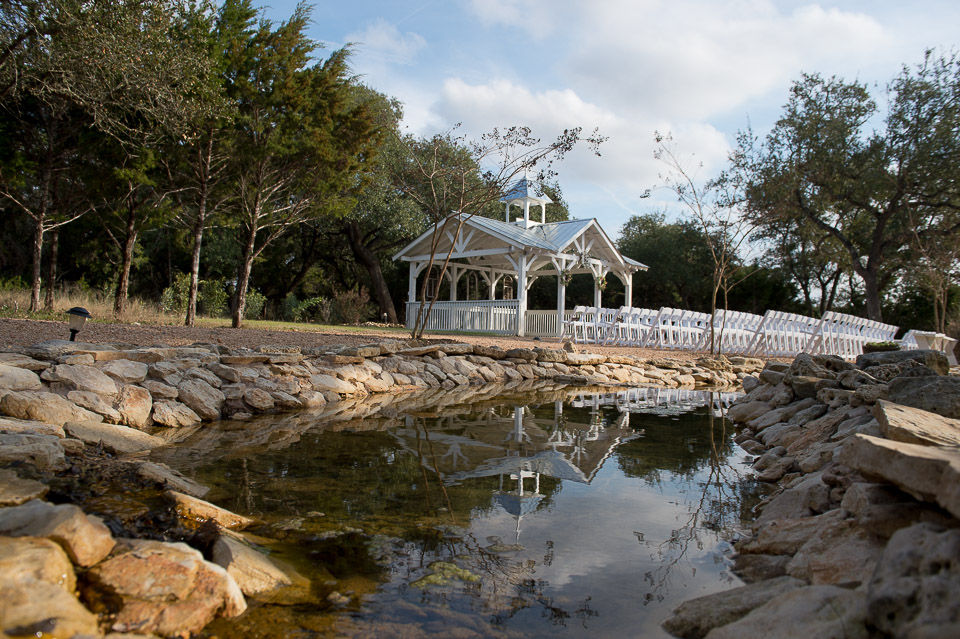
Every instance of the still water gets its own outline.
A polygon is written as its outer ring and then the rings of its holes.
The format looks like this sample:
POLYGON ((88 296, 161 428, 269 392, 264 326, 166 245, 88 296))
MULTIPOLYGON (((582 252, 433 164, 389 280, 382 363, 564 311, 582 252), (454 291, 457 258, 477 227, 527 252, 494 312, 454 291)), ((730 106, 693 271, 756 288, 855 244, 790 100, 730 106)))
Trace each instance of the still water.
POLYGON ((658 624, 683 600, 740 585, 728 569, 729 537, 747 523, 759 489, 747 476, 743 452, 732 441, 732 427, 719 415, 731 396, 691 391, 634 389, 609 395, 558 391, 486 399, 475 403, 391 405, 354 419, 302 415, 226 425, 219 432, 204 428, 164 460, 212 487, 208 499, 233 510, 258 517, 264 523, 244 534, 259 549, 298 577, 272 604, 254 605, 239 619, 215 622, 206 633, 221 637, 310 637, 333 636, 420 637, 666 637, 658 624))

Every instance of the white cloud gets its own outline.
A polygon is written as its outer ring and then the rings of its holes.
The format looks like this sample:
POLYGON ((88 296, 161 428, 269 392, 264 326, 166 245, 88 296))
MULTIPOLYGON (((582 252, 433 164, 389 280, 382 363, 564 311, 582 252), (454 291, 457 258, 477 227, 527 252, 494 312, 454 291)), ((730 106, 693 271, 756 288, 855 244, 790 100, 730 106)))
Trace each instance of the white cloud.
POLYGON ((393 25, 380 17, 361 32, 350 34, 346 37, 347 41, 357 43, 358 57, 362 57, 367 64, 374 61, 408 65, 414 61, 417 55, 427 44, 425 38, 414 32, 402 33, 393 25))

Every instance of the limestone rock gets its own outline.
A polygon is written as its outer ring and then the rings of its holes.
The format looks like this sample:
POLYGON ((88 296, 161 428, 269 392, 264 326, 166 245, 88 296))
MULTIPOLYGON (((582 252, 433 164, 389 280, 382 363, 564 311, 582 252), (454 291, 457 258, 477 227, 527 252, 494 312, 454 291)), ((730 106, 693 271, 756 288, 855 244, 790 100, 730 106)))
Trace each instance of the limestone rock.
POLYGON ((11 419, 0 417, 0 432, 25 434, 52 435, 61 439, 65 437, 62 426, 39 421, 18 419, 11 419))
POLYGON ((143 478, 154 481, 167 488, 198 498, 202 498, 209 492, 209 488, 204 486, 161 463, 143 461, 137 463, 137 473, 143 478))
POLYGON ((42 582, 57 586, 72 594, 76 586, 76 578, 73 566, 68 557, 61 547, 52 541, 45 539, 29 537, 0 537, 0 587, 23 586, 33 582, 42 582))
POLYGON ((145 451, 166 444, 164 440, 127 426, 94 422, 69 422, 64 425, 65 431, 72 437, 91 445, 102 445, 105 450, 116 454, 120 454, 145 451))
POLYGON ((760 529, 756 538, 740 546, 740 552, 750 554, 793 555, 820 530, 842 520, 841 510, 836 509, 816 516, 791 519, 782 519, 771 521, 760 529))
POLYGON ((234 513, 202 500, 170 489, 165 495, 173 502, 178 513, 181 517, 199 522, 211 520, 226 528, 241 530, 253 524, 254 520, 244 516, 234 513))
POLYGON ((818 392, 817 385, 821 378, 810 376, 805 376, 795 375, 790 380, 790 384, 795 394, 799 398, 815 398, 818 392))
POLYGON ((845 586, 854 586, 866 581, 872 574, 884 546, 883 542, 863 528, 854 520, 840 520, 829 524, 819 529, 796 553, 787 567, 787 574, 817 585, 827 584, 845 586))
POLYGON ((186 405, 204 420, 216 420, 220 418, 222 408, 225 401, 225 395, 218 389, 213 387, 201 379, 192 378, 182 381, 178 386, 179 400, 186 405))
POLYGON ((779 372, 770 368, 766 368, 760 372, 759 377, 760 381, 768 385, 773 386, 780 385, 783 381, 785 376, 785 372, 779 372))
POLYGON ((0 433, 0 462, 29 462, 41 470, 61 471, 69 467, 60 436, 26 433, 0 433))
POLYGON ((914 444, 940 446, 960 446, 960 420, 946 418, 934 413, 881 400, 877 402, 874 413, 884 437, 890 440, 914 444))
POLYGON ((786 575, 786 567, 792 557, 781 555, 755 554, 741 554, 735 560, 733 572, 746 583, 755 583, 786 575))
POLYGON ((99 518, 85 514, 76 506, 65 504, 55 506, 39 500, 32 500, 22 505, 0 510, 0 534, 12 537, 44 537, 56 542, 64 549, 74 563, 87 567, 95 564, 108 555, 113 548, 115 543, 109 531, 99 518))
POLYGON ((116 408, 122 417, 122 422, 134 428, 143 429, 150 425, 153 400, 151 394, 144 387, 129 384, 121 387, 116 400, 116 408))
POLYGON ((960 529, 941 531, 927 524, 919 524, 895 533, 885 548, 867 588, 868 621, 884 636, 907 637, 942 637, 955 636, 960 625, 960 608, 955 604, 960 581, 960 529))
POLYGON ((44 370, 50 367, 50 362, 46 361, 37 360, 19 353, 5 352, 0 352, 0 363, 10 366, 35 372, 44 370))
POLYGON ((260 596, 293 584, 291 578, 263 554, 230 535, 220 535, 212 547, 212 561, 225 569, 234 579, 244 594, 250 596, 260 596))
POLYGON ((934 376, 938 375, 937 372, 921 363, 920 361, 912 359, 905 359, 896 363, 882 364, 865 368, 864 372, 868 374, 880 382, 888 382, 893 379, 900 376, 909 377, 934 376))
POLYGON ((673 615, 661 624, 668 632, 678 637, 698 639, 707 635, 712 629, 726 625, 741 618, 754 609, 785 593, 801 588, 805 585, 802 581, 789 577, 781 577, 775 579, 724 591, 686 601, 673 610, 673 615))
POLYGON ((42 373, 41 377, 52 382, 59 382, 71 389, 94 392, 109 397, 115 396, 118 391, 116 382, 94 366, 84 365, 73 365, 61 364, 48 369, 42 373))
POLYGON ((175 387, 155 379, 146 379, 139 384, 149 392, 154 400, 167 399, 178 399, 178 391, 175 387))
POLYGON ((80 351, 87 351, 94 352, 102 350, 109 351, 117 350, 110 346, 65 340, 48 340, 31 346, 25 349, 24 353, 29 356, 41 360, 56 360, 63 355, 80 351))
POLYGON ((102 416, 104 420, 110 423, 117 424, 122 423, 123 417, 119 411, 118 411, 99 394, 88 391, 71 391, 67 393, 67 399, 82 408, 89 410, 102 416))
POLYGON ((822 480, 822 473, 811 473, 796 484, 791 486, 775 497, 764 506, 761 514, 754 523, 754 528, 761 528, 769 522, 777 519, 809 517, 815 512, 822 512, 829 502, 829 488, 822 480))
POLYGON ((242 381, 240 373, 236 368, 219 363, 212 363, 207 365, 207 369, 223 380, 232 383, 238 383, 242 381))
POLYGON ((15 629, 28 629, 25 633, 16 633, 17 635, 28 634, 32 636, 59 637, 72 637, 82 635, 99 636, 97 616, 85 608, 74 595, 60 586, 41 581, 33 581, 27 583, 14 585, 0 584, 0 619, 3 623, 3 630, 12 635, 15 629))
POLYGON ((28 420, 32 420, 61 425, 69 421, 103 421, 102 416, 82 408, 57 394, 43 391, 9 392, 0 398, 0 412, 11 417, 28 420))
POLYGON ((868 353, 858 356, 856 360, 856 366, 861 369, 865 369, 875 366, 886 364, 896 364, 908 359, 916 360, 925 366, 935 371, 940 375, 947 375, 949 371, 949 364, 945 355, 939 351, 929 350, 913 350, 909 351, 895 351, 868 353))
POLYGON ((751 419, 757 418, 767 413, 771 410, 770 404, 766 401, 749 401, 735 404, 727 413, 727 418, 736 423, 744 423, 751 419))
POLYGON ((369 345, 362 345, 348 348, 340 352, 341 355, 350 356, 362 357, 366 358, 371 357, 378 357, 381 353, 380 345, 376 344, 371 344, 369 345))
POLYGON ((243 393, 243 399, 246 404, 257 411, 265 411, 272 410, 275 404, 273 396, 268 392, 260 388, 253 387, 246 389, 243 393))
POLYGON ((311 375, 309 379, 315 391, 329 391, 343 395, 352 395, 359 392, 356 386, 344 380, 323 373, 311 375))
POLYGON ((89 571, 83 591, 86 599, 95 601, 101 599, 114 615, 112 629, 121 632, 151 632, 170 637, 190 635, 200 630, 217 616, 231 617, 241 614, 247 606, 236 583, 220 566, 204 561, 200 552, 182 543, 169 543, 147 540, 124 540, 114 555, 89 571))
POLYGON ((902 490, 920 500, 937 503, 956 517, 960 517, 960 454, 957 450, 895 442, 865 435, 857 434, 847 440, 841 449, 840 462, 859 472, 866 478, 876 478, 898 486, 902 490))
POLYGON ((185 405, 177 401, 169 400, 159 400, 153 403, 151 417, 154 424, 174 428, 179 428, 191 426, 198 424, 202 421, 199 415, 185 405))
POLYGON ((36 373, 26 369, 0 363, 0 389, 6 389, 15 391, 28 390, 39 390, 43 387, 40 378, 36 373))
POLYGON ((867 639, 868 635, 865 624, 866 603, 864 593, 831 586, 811 586, 790 591, 777 597, 735 622, 713 630, 707 635, 707 639, 743 639, 747 637, 762 637, 766 639, 795 639, 798 635, 823 639, 867 639))
POLYGON ((35 480, 20 478, 15 471, 7 469, 0 469, 0 507, 17 506, 33 499, 39 499, 46 495, 49 489, 46 485, 35 480))
POLYGON ((145 363, 124 359, 116 359, 108 362, 101 366, 101 370, 120 384, 134 384, 142 382, 146 379, 148 372, 148 365, 145 363))
POLYGON ((932 412, 946 417, 960 419, 960 377, 951 376, 949 377, 899 377, 889 381, 887 396, 891 402, 932 412))

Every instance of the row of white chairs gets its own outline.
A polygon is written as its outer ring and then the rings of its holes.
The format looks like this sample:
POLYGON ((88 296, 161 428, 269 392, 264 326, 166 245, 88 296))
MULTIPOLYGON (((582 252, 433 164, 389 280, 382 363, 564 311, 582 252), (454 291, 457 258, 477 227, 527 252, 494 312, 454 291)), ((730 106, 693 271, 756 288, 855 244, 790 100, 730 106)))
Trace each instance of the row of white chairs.
MULTIPOLYGON (((842 313, 828 312, 820 319, 778 311, 767 311, 763 316, 743 312, 719 310, 714 314, 664 307, 658 310, 623 306, 618 309, 576 306, 570 319, 564 322, 564 335, 579 343, 611 344, 665 349, 709 351, 712 343, 715 352, 763 356, 793 357, 802 352, 836 355, 851 361, 861 354, 866 343, 893 340, 899 327, 842 313)), ((946 354, 952 365, 956 365, 953 349, 957 341, 945 335, 920 331, 910 331, 903 341, 903 348, 933 348, 946 354)))

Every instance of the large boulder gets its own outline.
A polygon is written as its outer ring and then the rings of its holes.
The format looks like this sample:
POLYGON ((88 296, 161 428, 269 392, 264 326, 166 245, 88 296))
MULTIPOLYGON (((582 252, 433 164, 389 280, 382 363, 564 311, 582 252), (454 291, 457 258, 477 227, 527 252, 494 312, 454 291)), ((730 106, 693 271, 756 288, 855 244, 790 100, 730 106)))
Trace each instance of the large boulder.
POLYGON ((960 588, 960 529, 942 531, 928 524, 918 524, 901 530, 893 535, 885 549, 867 588, 867 604, 868 620, 883 636, 906 637, 955 637, 960 629, 960 608, 957 604, 957 594, 960 588))
POLYGON ((200 379, 192 378, 181 382, 178 386, 179 400, 186 405, 204 420, 216 420, 220 418, 222 408, 226 398, 223 392, 200 379))
POLYGON ((0 462, 10 463, 19 462, 28 462, 40 469, 46 471, 60 471, 69 467, 61 441, 61 437, 54 435, 27 433, 0 433, 0 462))
POLYGON ((19 477, 15 471, 7 469, 0 469, 0 507, 14 506, 23 504, 33 499, 39 499, 46 495, 49 489, 46 485, 36 480, 19 477))
POLYGON ((40 377, 49 381, 63 384, 67 389, 93 392, 102 395, 110 397, 117 396, 118 388, 113 379, 94 366, 79 364, 72 365, 68 364, 60 364, 44 371, 40 377))
POLYGON ((873 572, 884 546, 881 540, 860 526, 853 520, 844 519, 822 527, 798 550, 787 567, 787 574, 816 585, 828 584, 842 586, 855 586, 867 580, 873 572))
POLYGON ((66 504, 54 505, 38 500, 33 500, 22 505, 10 508, 0 509, 0 534, 12 537, 38 537, 47 538, 57 543, 63 548, 74 563, 86 567, 96 564, 109 554, 115 543, 108 529, 99 518, 86 514, 76 506, 66 504))
POLYGON ((169 637, 192 635, 218 616, 232 617, 240 614, 247 608, 243 596, 235 581, 221 567, 204 560, 200 552, 182 543, 169 543, 146 540, 123 540, 113 556, 88 571, 83 589, 84 598, 105 607, 113 614, 112 629, 119 632, 155 633, 169 637))
POLYGON ((879 423, 881 431, 886 439, 913 444, 941 446, 960 446, 960 420, 947 418, 932 412, 879 400, 874 409, 874 414, 879 423))
POLYGON ((837 639, 865 639, 869 636, 865 624, 866 603, 864 593, 827 585, 796 589, 780 595, 735 622, 713 630, 707 635, 707 639, 743 639, 747 637, 762 637, 766 639, 794 639, 798 636, 837 639))
POLYGON ((5 587, 16 585, 22 586, 34 582, 43 582, 58 586, 67 592, 72 593, 76 586, 76 577, 72 563, 62 548, 54 542, 47 539, 28 537, 0 537, 0 586, 5 587))
POLYGON ((8 392, 0 398, 0 413, 20 419, 38 421, 60 425, 70 421, 102 421, 103 417, 93 412, 82 408, 61 396, 54 393, 39 391, 8 392))
POLYGON ((856 360, 856 366, 861 369, 867 369, 871 367, 888 364, 897 364, 909 359, 917 361, 941 375, 947 375, 949 371, 949 364, 945 353, 933 350, 910 350, 908 351, 894 351, 867 353, 859 355, 856 360))
POLYGON ((122 417, 122 422, 134 428, 143 429, 150 425, 153 400, 151 394, 143 387, 130 384, 122 386, 116 400, 116 409, 122 417))
POLYGON ((960 377, 905 377, 901 376, 890 381, 888 387, 887 398, 892 402, 917 408, 951 418, 960 418, 960 377))
POLYGON ((179 516, 184 519, 200 524, 206 521, 213 521, 225 528, 240 530, 253 524, 254 520, 219 507, 207 501, 173 490, 168 490, 166 496, 173 504, 179 516))
POLYGON ((100 445, 108 452, 119 454, 147 451, 165 444, 164 440, 127 426, 95 422, 69 422, 64 425, 64 429, 70 436, 92 445, 100 445))
POLYGON ((778 596, 804 586, 805 582, 789 577, 778 578, 688 600, 673 610, 673 616, 663 622, 663 628, 675 636, 692 639, 699 639, 705 636, 714 628, 726 625, 737 620, 778 596))
POLYGON ((293 584, 289 576, 262 553, 230 535, 220 535, 212 547, 212 561, 225 569, 235 580, 246 596, 263 596, 293 584))
POLYGON ((148 372, 148 366, 146 363, 134 361, 126 359, 116 359, 108 362, 101 366, 101 370, 107 375, 114 379, 119 384, 134 384, 142 382, 146 379, 148 372))
POLYGON ((0 389, 4 389, 16 391, 25 390, 39 390, 43 387, 39 376, 35 372, 25 369, 0 363, 0 389))
POLYGON ((11 635, 17 636, 72 637, 81 635, 95 637, 100 636, 97 616, 84 607, 73 594, 58 585, 40 581, 31 581, 26 583, 8 586, 0 584, 0 619, 3 625, 2 630, 11 635), (14 632, 20 629, 27 629, 28 633, 14 632))
POLYGON ((152 413, 151 417, 154 424, 168 427, 177 428, 196 425, 202 421, 199 415, 185 405, 177 401, 169 400, 158 400, 152 404, 152 413))
POLYGON ((856 433, 845 442, 840 453, 840 462, 869 479, 878 479, 894 485, 918 499, 938 504, 956 517, 960 517, 960 454, 959 450, 897 442, 856 433))

